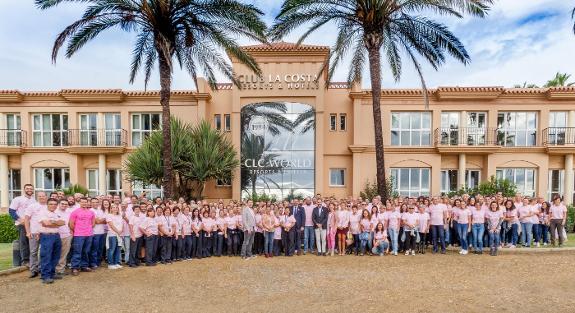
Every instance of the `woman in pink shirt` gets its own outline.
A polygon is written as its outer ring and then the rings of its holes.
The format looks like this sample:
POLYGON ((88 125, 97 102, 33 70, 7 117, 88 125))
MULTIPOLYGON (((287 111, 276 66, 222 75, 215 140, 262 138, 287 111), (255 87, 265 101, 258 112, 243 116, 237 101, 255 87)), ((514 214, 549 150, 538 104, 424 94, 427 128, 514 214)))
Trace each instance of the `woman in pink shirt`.
POLYGON ((464 255, 468 254, 468 242, 467 238, 471 230, 470 226, 472 223, 471 211, 467 205, 461 200, 460 206, 455 215, 457 220, 458 234, 460 240, 461 246, 460 254, 464 255))
POLYGON ((107 242, 108 254, 107 252, 108 268, 113 270, 118 269, 123 267, 120 264, 120 249, 122 243, 121 236, 123 229, 123 219, 116 204, 112 204, 110 209, 110 213, 106 215, 106 220, 108 225, 107 242))
POLYGON ((425 254, 427 247, 427 241, 430 228, 430 218, 429 207, 425 203, 429 203, 429 201, 424 201, 424 204, 419 207, 419 223, 418 228, 420 239, 418 246, 418 253, 425 254))
POLYGON ((482 254, 483 248, 483 240, 485 229, 485 218, 486 212, 483 207, 480 203, 476 203, 475 207, 471 208, 472 214, 472 242, 474 249, 474 254, 482 254))
POLYGON ((408 207, 408 212, 402 215, 402 221, 403 229, 405 237, 405 255, 415 255, 415 246, 418 233, 419 215, 415 212, 415 208, 413 204, 408 207))
POLYGON ((192 258, 196 258, 201 259, 203 256, 203 249, 202 245, 203 235, 203 224, 199 209, 196 208, 192 210, 192 222, 191 226, 192 230, 192 258))
POLYGON ((515 248, 518 240, 518 222, 519 224, 518 215, 518 211, 513 201, 509 199, 510 200, 506 200, 504 204, 505 210, 504 220, 505 242, 508 243, 507 248, 515 248))
POLYGON ((257 255, 263 255, 264 251, 264 239, 262 221, 261 207, 256 207, 254 211, 255 211, 255 221, 256 227, 255 225, 254 247, 254 254, 257 255))
POLYGON ((276 256, 280 256, 280 255, 282 228, 280 224, 280 217, 284 215, 283 207, 282 209, 281 207, 277 209, 277 214, 278 215, 274 214, 276 211, 273 210, 270 212, 274 219, 274 234, 273 239, 274 237, 273 246, 273 255, 276 256))
POLYGON ((131 242, 130 243, 129 261, 128 263, 130 267, 136 267, 140 265, 140 261, 139 256, 140 251, 143 246, 144 242, 143 232, 140 230, 140 226, 146 218, 145 213, 141 213, 140 205, 135 205, 132 207, 133 213, 128 222, 131 242))
POLYGON ((175 205, 172 210, 173 210, 173 214, 172 218, 175 226, 174 235, 172 241, 172 248, 171 261, 181 261, 183 258, 184 240, 183 229, 183 214, 181 214, 181 210, 179 206, 175 205))
POLYGON ((170 207, 166 207, 163 211, 163 216, 158 218, 159 222, 158 225, 162 240, 161 253, 161 264, 167 264, 171 263, 172 247, 172 242, 174 235, 175 226, 173 222, 172 213, 170 207))
POLYGON ((352 208, 352 212, 350 216, 350 230, 353 237, 354 247, 354 251, 355 255, 359 255, 360 245, 359 235, 360 233, 360 228, 361 214, 359 210, 357 205, 353 205, 352 208))
POLYGON ((535 207, 530 204, 529 198, 524 198, 522 206, 518 208, 518 216, 520 223, 522 232, 521 233, 521 241, 526 248, 530 248, 531 244, 533 223, 532 224, 535 207))
POLYGON ((336 205, 336 209, 335 213, 337 230, 337 240, 338 252, 341 256, 345 255, 346 247, 346 239, 349 228, 350 220, 350 211, 347 210, 345 203, 340 203, 336 205))
POLYGON ((183 255, 183 259, 186 261, 191 259, 192 255, 192 217, 190 211, 190 207, 186 204, 184 207, 182 217, 182 232, 184 240, 183 255))
MULTIPOLYGON (((334 256, 335 244, 335 239, 337 231, 337 220, 334 202, 330 203, 328 209, 329 211, 328 215, 327 228, 327 237, 328 255, 334 256)), ((338 255, 342 255, 340 250, 338 255)))
POLYGON ((146 210, 146 217, 143 222, 139 225, 140 231, 144 234, 145 238, 145 242, 146 254, 145 258, 146 266, 155 266, 156 262, 155 260, 158 248, 158 226, 155 214, 155 210, 151 207, 146 210))
POLYGON ((205 210, 203 214, 202 219, 202 257, 211 257, 213 237, 212 238, 212 233, 215 222, 213 220, 210 216, 209 210, 205 210))
POLYGON ((562 247, 564 240, 564 229, 566 222, 567 214, 567 210, 566 206, 562 202, 560 196, 556 195, 553 199, 553 202, 550 207, 548 220, 549 220, 551 239, 551 243, 555 248, 556 239, 557 234, 559 238, 559 247, 562 247))
POLYGON ((215 228, 216 230, 214 234, 214 254, 217 258, 223 255, 223 250, 227 229, 225 219, 226 210, 223 206, 219 208, 217 213, 214 213, 218 216, 215 219, 215 228))
POLYGON ((499 205, 496 201, 492 201, 490 205, 490 210, 486 213, 486 217, 488 222, 488 229, 490 248, 491 246, 490 253, 491 256, 496 256, 498 248, 500 244, 500 231, 501 225, 503 221, 503 212, 499 209, 499 205))
POLYGON ((540 238, 543 243, 543 246, 547 246, 549 243, 549 215, 550 203, 545 201, 541 205, 539 218, 540 234, 540 238))
POLYGON ((225 218, 225 221, 227 229, 226 235, 227 237, 227 254, 230 256, 237 256, 239 252, 238 249, 239 245, 238 222, 237 217, 233 208, 229 210, 228 214, 225 218))
POLYGON ((264 237, 265 241, 264 246, 264 253, 266 258, 273 256, 273 245, 275 226, 274 227, 275 222, 275 218, 272 211, 265 205, 263 209, 264 211, 262 217, 262 224, 264 232, 264 237))
POLYGON ((364 255, 366 249, 367 243, 370 239, 370 233, 372 229, 371 222, 371 217, 369 212, 366 208, 362 212, 362 218, 360 222, 360 227, 361 231, 360 236, 360 247, 361 251, 360 256, 364 255))
POLYGON ((296 220, 294 216, 290 214, 291 212, 290 207, 285 207, 284 215, 282 215, 282 219, 280 221, 280 225, 282 228, 282 244, 284 251, 285 255, 289 257, 293 256, 295 249, 294 243, 295 241, 295 228, 296 220))
POLYGON ((383 223, 379 222, 375 227, 374 236, 373 248, 372 251, 374 255, 379 255, 383 257, 384 253, 389 253, 389 243, 387 233, 384 227, 383 223))

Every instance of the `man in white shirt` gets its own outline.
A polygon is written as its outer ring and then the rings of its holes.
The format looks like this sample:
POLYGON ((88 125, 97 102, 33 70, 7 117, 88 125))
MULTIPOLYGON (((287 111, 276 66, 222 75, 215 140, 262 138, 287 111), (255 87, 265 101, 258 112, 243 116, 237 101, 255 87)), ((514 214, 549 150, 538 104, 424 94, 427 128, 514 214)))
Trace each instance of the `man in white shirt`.
POLYGON ((29 243, 28 237, 26 235, 26 230, 24 221, 25 219, 25 213, 28 207, 37 202, 36 201, 33 196, 34 192, 34 187, 30 184, 26 184, 24 187, 24 195, 16 197, 13 199, 9 207, 9 213, 15 223, 19 235, 18 239, 20 252, 20 260, 22 265, 28 265, 30 256, 29 243))

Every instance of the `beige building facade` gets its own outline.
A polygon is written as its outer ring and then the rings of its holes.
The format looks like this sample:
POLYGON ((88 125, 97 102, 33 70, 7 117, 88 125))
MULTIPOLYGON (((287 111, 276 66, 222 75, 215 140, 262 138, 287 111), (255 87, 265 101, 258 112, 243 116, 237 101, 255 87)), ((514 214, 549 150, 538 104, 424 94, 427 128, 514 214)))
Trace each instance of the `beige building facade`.
MULTIPOLYGON (((237 199, 251 192, 265 192, 284 197, 289 193, 333 195, 337 197, 358 196, 368 182, 375 180, 375 161, 372 107, 369 90, 332 82, 325 86, 325 78, 315 76, 328 58, 328 47, 279 43, 269 46, 261 45, 244 47, 259 61, 263 76, 255 76, 235 60, 231 60, 242 85, 241 89, 229 84, 221 84, 214 91, 201 79, 197 91, 173 91, 171 101, 171 113, 190 124, 205 119, 229 136, 241 157, 242 168, 237 170, 231 182, 210 182, 204 195, 209 199, 237 199)), ((393 179, 395 190, 402 195, 437 195, 466 187, 473 187, 493 176, 507 178, 516 183, 521 193, 549 197, 554 193, 562 194, 570 204, 575 191, 573 161, 575 150, 575 88, 529 89, 507 89, 500 87, 441 87, 429 90, 430 104, 425 108, 421 89, 383 89, 382 104, 386 171, 393 179)), ((22 92, 14 90, 0 90, 0 206, 6 208, 11 198, 21 193, 23 184, 33 183, 37 190, 51 191, 77 183, 87 187, 92 194, 147 191, 152 197, 161 193, 160 188, 126 181, 122 168, 127 155, 139 146, 147 135, 161 128, 159 93, 147 91, 95 90, 63 90, 53 92, 22 92)))

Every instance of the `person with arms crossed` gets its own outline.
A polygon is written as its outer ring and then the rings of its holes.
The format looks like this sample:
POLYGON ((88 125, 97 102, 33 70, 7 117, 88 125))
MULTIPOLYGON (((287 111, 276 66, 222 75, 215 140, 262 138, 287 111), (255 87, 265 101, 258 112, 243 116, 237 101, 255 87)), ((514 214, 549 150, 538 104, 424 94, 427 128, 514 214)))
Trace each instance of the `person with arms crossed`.
POLYGON ((56 276, 56 267, 60 258, 61 252, 61 243, 59 231, 59 228, 65 225, 65 221, 59 215, 56 211, 58 206, 58 201, 52 198, 47 201, 47 209, 42 211, 39 218, 41 225, 39 232, 40 242, 41 280, 42 278, 43 283, 50 284, 54 282, 54 279, 61 279, 61 276, 56 276))
POLYGON ((46 210, 47 197, 45 192, 38 192, 38 201, 27 207, 24 220, 27 236, 29 241, 30 257, 29 263, 30 275, 30 279, 39 275, 39 260, 38 256, 39 248, 39 232, 41 227, 40 220, 41 213, 46 210))
POLYGON ((58 228, 61 244, 61 252, 60 257, 58 263, 56 267, 56 275, 58 276, 65 275, 65 268, 68 255, 69 254, 72 241, 72 234, 68 225, 69 220, 71 212, 70 212, 68 200, 64 199, 59 200, 59 205, 56 211, 59 217, 64 220, 64 224, 58 228))
POLYGON ((89 265, 93 231, 95 223, 95 213, 88 208, 88 198, 82 197, 79 201, 80 207, 72 212, 69 219, 69 226, 73 234, 72 249, 72 258, 71 263, 72 271, 72 275, 77 276, 79 271, 86 272, 91 272, 89 265))

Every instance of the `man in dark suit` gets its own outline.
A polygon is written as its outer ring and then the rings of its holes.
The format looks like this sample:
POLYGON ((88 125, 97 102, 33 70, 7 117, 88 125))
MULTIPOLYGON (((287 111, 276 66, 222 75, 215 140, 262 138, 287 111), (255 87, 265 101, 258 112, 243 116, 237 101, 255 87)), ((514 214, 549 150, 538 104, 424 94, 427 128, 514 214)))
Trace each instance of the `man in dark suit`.
POLYGON ((325 256, 326 254, 326 241, 327 229, 328 211, 327 206, 325 206, 321 199, 316 199, 316 206, 313 211, 312 215, 312 219, 314 224, 315 229, 315 233, 317 252, 318 257, 322 255, 325 256))
POLYGON ((294 228, 295 230, 295 252, 299 255, 301 255, 301 248, 302 244, 303 234, 305 223, 305 213, 304 209, 301 205, 301 200, 295 199, 292 206, 291 211, 296 221, 294 228))

